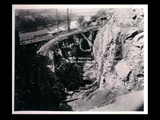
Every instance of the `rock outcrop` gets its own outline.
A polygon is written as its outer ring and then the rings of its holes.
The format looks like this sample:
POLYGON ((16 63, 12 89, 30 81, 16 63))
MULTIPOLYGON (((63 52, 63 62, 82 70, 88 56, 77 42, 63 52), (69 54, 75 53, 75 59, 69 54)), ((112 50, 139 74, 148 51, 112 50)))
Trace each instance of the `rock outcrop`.
POLYGON ((83 97, 75 101, 68 103, 74 111, 86 111, 90 110, 97 111, 118 111, 116 110, 123 111, 134 111, 139 110, 139 107, 143 106, 143 93, 144 85, 143 87, 144 77, 144 58, 143 60, 144 52, 144 46, 143 42, 144 34, 143 9, 115 9, 112 18, 99 30, 94 42, 93 52, 94 56, 94 65, 92 65, 92 68, 88 65, 89 70, 83 74, 88 77, 95 82, 91 85, 99 85, 96 89, 88 91, 83 95, 83 97), (137 95, 140 99, 134 100, 137 95), (133 101, 133 105, 129 104, 133 101))
POLYGON ((97 66, 97 70, 98 74, 97 76, 97 80, 100 84, 100 88, 109 88, 114 90, 115 89, 120 87, 121 89, 125 89, 130 91, 133 90, 143 90, 144 72, 144 59, 143 61, 144 51, 143 42, 144 35, 143 30, 144 32, 144 16, 143 9, 133 8, 129 8, 131 9, 115 9, 115 12, 112 17, 99 31, 96 37, 94 44, 96 47, 93 48, 94 58, 98 65, 97 66))

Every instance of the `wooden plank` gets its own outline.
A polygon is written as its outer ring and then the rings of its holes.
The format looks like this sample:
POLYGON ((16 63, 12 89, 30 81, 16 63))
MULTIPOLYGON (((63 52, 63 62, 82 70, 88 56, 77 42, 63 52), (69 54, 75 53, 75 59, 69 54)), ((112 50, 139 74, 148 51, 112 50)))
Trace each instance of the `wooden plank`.
POLYGON ((94 46, 88 38, 82 33, 81 33, 84 38, 89 42, 89 44, 95 47, 97 46, 94 46))
MULTIPOLYGON (((63 103, 69 102, 80 99, 78 98, 73 98, 75 99, 70 99, 62 101, 60 102, 63 103)), ((80 98, 81 98, 81 97, 80 96, 80 98)))

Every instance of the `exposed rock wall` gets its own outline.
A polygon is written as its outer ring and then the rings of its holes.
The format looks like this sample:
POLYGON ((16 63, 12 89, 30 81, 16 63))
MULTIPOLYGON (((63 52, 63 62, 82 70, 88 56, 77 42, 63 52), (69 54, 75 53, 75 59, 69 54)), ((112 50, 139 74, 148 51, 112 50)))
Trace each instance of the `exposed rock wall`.
POLYGON ((144 51, 143 42, 144 35, 143 30, 144 32, 144 16, 143 9, 136 8, 132 8, 128 9, 115 9, 115 12, 112 17, 108 22, 108 23, 101 28, 98 33, 95 40, 94 45, 97 46, 93 48, 94 57, 96 62, 97 62, 97 70, 98 74, 97 76, 97 80, 100 84, 100 88, 107 88, 115 90, 117 89, 138 90, 142 90, 143 88, 144 74, 144 59, 143 61, 144 51))

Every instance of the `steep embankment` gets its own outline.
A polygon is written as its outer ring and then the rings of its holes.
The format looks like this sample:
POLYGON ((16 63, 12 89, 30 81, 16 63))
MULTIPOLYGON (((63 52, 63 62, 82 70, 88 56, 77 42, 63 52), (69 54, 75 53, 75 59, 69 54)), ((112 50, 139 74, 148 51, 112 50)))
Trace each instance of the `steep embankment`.
MULTIPOLYGON (((134 92, 134 96, 140 95, 141 98, 143 98, 143 94, 139 94, 139 92, 134 91, 140 91, 144 89, 143 83, 144 81, 144 58, 143 60, 144 52, 143 40, 144 36, 144 16, 143 9, 116 9, 112 17, 107 24, 102 27, 99 31, 96 37, 94 44, 96 47, 93 48, 94 58, 96 64, 94 70, 88 71, 88 74, 96 75, 95 81, 99 84, 99 89, 90 92, 89 95, 84 95, 85 97, 79 99, 79 100, 68 103, 72 108, 72 110, 84 111, 108 105, 114 103, 115 100, 118 100, 119 102, 112 105, 106 109, 111 110, 137 110, 134 107, 129 105, 125 102, 128 98, 127 96, 122 97, 119 101, 117 96, 118 96, 134 92), (124 103, 125 109, 119 109, 121 106, 122 108, 124 103), (117 109, 113 108, 117 107, 117 109)), ((143 99, 131 100, 134 97, 131 97, 129 101, 135 101, 135 105, 138 103, 143 104, 143 99)), ((100 109, 94 109, 97 110, 102 110, 100 109)), ((136 108, 140 106, 135 106, 136 108)))
POLYGON ((141 9, 118 9, 110 20, 98 33, 94 43, 98 47, 93 49, 93 50, 95 58, 98 64, 98 68, 97 72, 100 74, 97 76, 97 80, 101 83, 100 87, 104 87, 107 86, 112 88, 116 86, 125 87, 123 88, 130 89, 136 89, 140 90, 144 88, 140 87, 139 89, 135 84, 140 85, 143 80, 142 79, 144 75, 143 74, 143 52, 144 54, 143 45, 143 34, 144 36, 143 29, 143 10, 141 9))

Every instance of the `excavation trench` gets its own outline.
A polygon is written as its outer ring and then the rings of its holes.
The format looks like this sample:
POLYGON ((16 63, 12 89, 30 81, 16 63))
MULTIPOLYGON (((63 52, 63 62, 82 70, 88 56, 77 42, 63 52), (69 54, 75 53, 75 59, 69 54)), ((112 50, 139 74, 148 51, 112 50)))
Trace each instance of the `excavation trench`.
MULTIPOLYGON (((94 61, 93 52, 94 40, 96 36, 98 30, 90 31, 88 32, 82 31, 82 33, 70 34, 65 37, 63 34, 61 38, 56 37, 54 43, 46 42, 42 42, 33 44, 29 44, 21 46, 17 48, 15 57, 16 61, 15 72, 16 72, 15 79, 15 110, 72 110, 68 104, 65 108, 59 105, 68 101, 68 96, 72 95, 76 92, 78 92, 83 89, 85 89, 85 86, 91 84, 96 79, 95 75, 92 75, 86 71, 94 69, 95 65, 94 61)), ((76 97, 73 99, 77 99, 76 97)))
MULTIPOLYGON (((102 75, 104 67, 100 67, 104 64, 105 59, 100 62, 102 63, 97 66, 97 60, 94 59, 98 57, 95 52, 93 57, 93 50, 97 49, 94 42, 97 34, 97 30, 96 32, 92 32, 77 34, 70 36, 66 37, 61 41, 56 41, 51 44, 47 44, 51 41, 39 46, 36 54, 31 52, 29 53, 28 49, 25 50, 21 56, 23 60, 26 59, 26 65, 24 62, 22 65, 24 70, 21 70, 21 73, 25 73, 25 76, 22 78, 20 77, 19 81, 24 81, 24 83, 17 82, 16 86, 17 90, 22 89, 22 93, 18 93, 17 99, 22 102, 17 102, 18 106, 24 106, 18 109, 31 110, 56 110, 67 111, 84 110, 84 111, 112 103, 117 94, 112 92, 110 89, 98 90, 100 81, 96 80, 102 79, 102 75), (20 88, 19 89, 20 84, 26 88, 20 88), (33 62, 27 62, 31 60, 33 62), (22 98, 19 97, 22 96, 22 98)), ((115 64, 122 59, 121 52, 122 52, 121 47, 121 43, 117 42, 117 47, 114 61, 111 61, 115 64)), ((105 79, 101 82, 105 83, 107 79, 105 79)), ((32 48, 31 46, 25 47, 28 48, 32 48)))
MULTIPOLYGON (((74 94, 78 93, 83 94, 79 92, 81 91, 85 91, 86 88, 87 90, 87 86, 94 82, 96 79, 96 75, 91 72, 87 72, 90 70, 95 70, 96 65, 94 61, 93 52, 93 47, 94 41, 96 34, 96 32, 89 32, 87 33, 78 34, 71 36, 69 36, 61 41, 53 43, 49 48, 42 52, 40 52, 36 55, 37 61, 39 61, 37 85, 38 83, 38 89, 40 93, 40 98, 43 97, 47 96, 49 109, 45 105, 45 109, 67 110, 72 110, 72 108, 67 104, 64 104, 68 102, 68 101, 72 101, 76 100, 80 98, 80 96, 69 98, 69 97, 74 95, 74 94), (50 106, 55 106, 53 107, 50 106)), ((44 100, 39 99, 43 101, 40 102, 42 106, 41 108, 43 108, 43 104, 44 100)))
MULTIPOLYGON (((93 72, 87 72, 90 70, 94 70, 96 64, 94 63, 93 50, 94 39, 96 35, 92 33, 88 33, 90 34, 84 34, 76 35, 69 37, 61 42, 60 42, 56 44, 45 53, 48 57, 46 61, 44 62, 48 64, 46 65, 50 72, 50 76, 54 76, 54 80, 51 81, 57 81, 61 86, 61 90, 62 90, 61 94, 62 98, 59 102, 59 110, 71 110, 71 109, 67 103, 78 99, 83 95, 82 91, 84 92, 87 88, 86 86, 91 84, 92 83, 96 80, 96 75, 92 73, 95 73, 93 72), (76 94, 80 94, 79 95, 72 97, 76 94)), ((54 84, 55 85, 51 88, 55 88, 55 91, 57 86, 54 84)))
MULTIPOLYGON (((111 91, 110 86, 105 87, 108 89, 97 89, 102 86, 101 83, 106 84, 109 80, 105 78, 103 79, 103 68, 104 70, 103 64, 107 61, 108 55, 107 55, 101 60, 101 64, 97 65, 97 61, 94 59, 98 57, 93 55, 93 50, 97 49, 95 45, 94 40, 96 36, 96 33, 91 32, 87 34, 80 34, 69 37, 57 43, 56 42, 49 47, 43 51, 40 51, 38 56, 40 62, 44 63, 43 67, 39 69, 40 75, 39 79, 43 78, 40 86, 42 94, 43 92, 47 92, 43 94, 47 94, 53 103, 51 101, 50 105, 56 103, 57 110, 70 110, 77 111, 84 110, 84 111, 105 105, 111 104, 114 100, 114 98, 120 93, 115 93, 111 91)), ((114 45, 114 56, 113 54, 114 59, 110 59, 112 63, 107 63, 108 66, 111 65, 110 68, 115 64, 122 59, 122 54, 121 39, 115 41, 116 47, 114 45)), ((113 43, 112 42, 109 44, 109 48, 107 52, 110 52, 113 43)), ((43 45, 46 47, 48 46, 43 45)), ((111 54, 109 57, 110 58, 111 54)))

